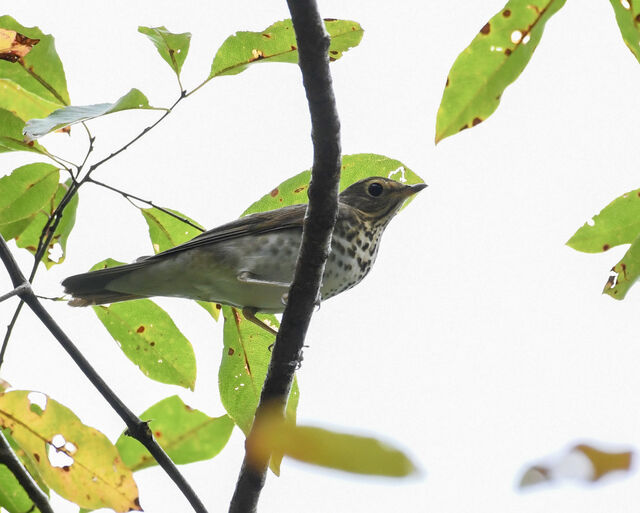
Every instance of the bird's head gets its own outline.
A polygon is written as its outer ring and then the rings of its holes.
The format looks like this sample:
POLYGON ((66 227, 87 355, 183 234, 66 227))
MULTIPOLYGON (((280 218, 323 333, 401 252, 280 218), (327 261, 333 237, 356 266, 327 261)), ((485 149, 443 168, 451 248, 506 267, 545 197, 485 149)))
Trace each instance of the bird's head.
POLYGON ((371 177, 359 181, 346 188, 339 196, 339 202, 358 209, 366 217, 385 222, 394 216, 408 198, 427 187, 424 183, 412 185, 406 185, 391 179, 380 177, 371 177))

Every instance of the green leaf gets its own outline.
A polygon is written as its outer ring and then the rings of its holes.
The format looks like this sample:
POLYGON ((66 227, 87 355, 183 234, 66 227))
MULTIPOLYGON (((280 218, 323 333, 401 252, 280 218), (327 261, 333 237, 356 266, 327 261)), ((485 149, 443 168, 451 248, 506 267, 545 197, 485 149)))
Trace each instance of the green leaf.
POLYGON ((17 237, 26 229, 36 216, 48 203, 52 201, 58 187, 59 171, 55 166, 43 163, 34 163, 16 168, 10 175, 0 178, 0 234, 7 240, 17 237))
POLYGON ((130 470, 123 464, 115 447, 102 433, 81 423, 71 410, 42 394, 26 391, 12 391, 0 396, 0 425, 10 431, 12 436, 49 486, 63 497, 83 507, 95 509, 108 507, 120 512, 140 509, 138 502, 138 491, 130 470), (63 456, 64 462, 55 462, 63 456), (40 398, 44 398, 44 405, 40 404, 40 398))
POLYGON ((640 233, 623 257, 612 269, 612 273, 604 288, 603 292, 618 300, 623 300, 628 291, 638 279, 640 275, 640 233))
POLYGON ((640 5, 636 2, 629 0, 610 0, 612 6, 614 10, 617 23, 624 41, 627 46, 639 62, 640 60, 640 5))
MULTIPOLYGON (((419 176, 399 161, 378 154, 356 154, 342 156, 342 163, 340 185, 340 191, 362 179, 374 176, 381 176, 401 181, 408 184, 422 183, 423 181, 419 176)), ((242 216, 258 212, 271 210, 294 204, 308 203, 307 190, 312 172, 308 170, 300 173, 291 178, 287 179, 244 211, 242 216)))
POLYGON ((30 119, 46 117, 52 112, 60 107, 59 103, 53 102, 45 99, 23 88, 15 82, 9 79, 0 78, 0 108, 7 110, 25 122, 30 119))
POLYGON ((43 148, 36 142, 24 143, 22 131, 25 124, 23 120, 7 110, 0 108, 0 153, 12 151, 26 151, 42 153, 43 148))
MULTIPOLYGON (((66 247, 68 238, 75 224, 76 215, 79 199, 77 192, 69 202, 64 209, 62 217, 49 244, 47 251, 43 254, 42 261, 48 270, 54 265, 64 262, 66 255, 66 247), (52 255, 52 251, 59 245, 61 255, 52 255)), ((59 183, 55 196, 50 202, 48 206, 40 210, 34 219, 21 234, 16 237, 17 246, 26 249, 35 255, 40 239, 43 230, 47 221, 53 214, 56 209, 69 189, 72 180, 68 180, 64 183, 59 183)))
MULTIPOLYGON (((275 23, 260 32, 238 32, 234 35, 227 38, 219 49, 213 61, 209 78, 225 75, 233 75, 242 72, 251 64, 262 62, 274 62, 297 63, 298 59, 297 44, 291 20, 284 20, 275 23)), ((343 20, 325 20, 325 26, 331 38, 329 56, 332 61, 339 59, 345 52, 359 44, 362 38, 363 30, 359 24, 353 21, 343 20)))
POLYGON ((0 16, 0 27, 18 32, 30 38, 40 40, 23 59, 24 66, 19 62, 12 63, 7 61, 0 61, 0 78, 9 79, 27 91, 59 106, 66 105, 70 103, 64 70, 60 59, 56 51, 53 36, 44 33, 37 27, 26 28, 10 16, 0 16))
MULTIPOLYGON (((261 328, 243 318, 238 309, 223 305, 224 327, 224 345, 219 373, 219 389, 222 402, 228 414, 243 432, 248 435, 250 431, 271 356, 269 347, 274 341, 274 337, 261 328)), ((288 419, 295 418, 295 409, 297 407, 299 392, 294 380, 287 410, 288 419)), ((278 323, 274 315, 258 314, 260 320, 267 320, 271 326, 278 327, 278 323)))
POLYGON ((204 228, 199 223, 179 212, 171 209, 166 209, 176 215, 189 221, 202 229, 202 231, 156 208, 140 209, 149 229, 149 235, 153 245, 154 252, 158 253, 166 250, 188 241, 203 232, 204 228))
POLYGON ((275 415, 264 421, 256 433, 256 446, 258 451, 281 452, 290 457, 314 465, 360 474, 393 477, 405 477, 416 472, 416 468, 408 457, 401 451, 374 438, 346 434, 308 426, 297 426, 288 422, 284 422, 275 415))
MULTIPOLYGON (((214 418, 208 416, 202 412, 185 405, 179 397, 174 395, 159 402, 147 409, 140 417, 143 421, 149 421, 149 426, 159 444, 176 464, 185 464, 210 459, 217 455, 224 447, 229 439, 234 425, 230 418, 226 415, 214 418)), ((155 460, 142 444, 130 437, 122 434, 117 441, 116 445, 125 464, 133 471, 157 465, 155 460)))
MULTIPOLYGON (((140 368, 147 377, 163 383, 177 385, 194 390, 196 376, 196 366, 195 355, 191 344, 178 329, 169 315, 152 301, 145 298, 121 303, 115 303, 109 306, 94 306, 93 308, 101 321, 129 359, 140 368)), ((93 270, 122 264, 112 259, 107 259, 93 266, 93 270)))
POLYGON ((614 200, 590 221, 584 224, 569 240, 566 244, 576 250, 591 253, 603 252, 615 246, 634 242, 640 233, 640 188, 626 193, 614 200))
POLYGON ((32 119, 27 122, 23 131, 26 140, 32 141, 51 132, 74 124, 92 119, 108 114, 125 110, 138 109, 164 110, 150 106, 146 97, 142 92, 134 88, 126 94, 113 103, 106 103, 83 106, 70 106, 59 109, 55 111, 44 119, 32 119))
POLYGON ((156 47, 160 55, 170 66, 179 77, 181 69, 189 50, 191 33, 186 33, 176 34, 169 31, 164 26, 156 27, 151 27, 139 26, 138 31, 148 37, 156 47))
POLYGON ((23 513, 27 511, 39 512, 40 510, 36 508, 16 478, 6 466, 0 464, 0 507, 5 509, 10 513, 23 513))
POLYGON ((487 119, 497 109, 502 94, 506 87, 516 79, 525 68, 539 42, 548 19, 564 5, 567 0, 509 0, 503 9, 486 23, 471 43, 458 57, 450 70, 436 121, 436 143, 464 129, 474 126, 487 119))
MULTIPOLYGON (((149 228, 149 234, 153 247, 154 252, 158 253, 166 250, 188 241, 201 233, 204 229, 199 223, 179 212, 171 209, 165 209, 175 214, 203 229, 199 230, 188 224, 156 208, 140 209, 149 228)), ((213 303, 197 300, 197 304, 204 308, 217 322, 220 314, 220 305, 213 303)))

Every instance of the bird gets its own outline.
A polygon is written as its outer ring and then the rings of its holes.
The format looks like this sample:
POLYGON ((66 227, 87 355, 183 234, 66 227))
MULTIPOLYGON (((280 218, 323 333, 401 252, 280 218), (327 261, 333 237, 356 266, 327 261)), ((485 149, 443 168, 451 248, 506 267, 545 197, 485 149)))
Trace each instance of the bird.
MULTIPOLYGON (((275 330, 257 318, 256 313, 280 313, 284 311, 302 237, 302 230, 307 204, 297 204, 273 210, 251 214, 202 233, 189 241, 154 255, 139 258, 133 263, 70 276, 62 281, 66 293, 71 295, 70 306, 98 305, 157 296, 176 297, 219 303, 240 309, 247 320, 275 334, 275 330)), ((338 213, 318 300, 324 301, 355 286, 368 274, 376 259, 383 231, 408 198, 427 187, 424 183, 408 185, 383 177, 368 177, 351 185, 338 195, 338 213)))

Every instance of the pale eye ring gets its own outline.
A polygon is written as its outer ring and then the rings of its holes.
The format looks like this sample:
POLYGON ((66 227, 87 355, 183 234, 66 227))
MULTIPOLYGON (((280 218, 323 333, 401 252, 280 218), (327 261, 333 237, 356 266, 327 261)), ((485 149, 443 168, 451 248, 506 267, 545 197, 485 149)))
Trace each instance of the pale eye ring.
POLYGON ((383 191, 383 185, 378 182, 374 182, 369 185, 367 190, 369 195, 375 197, 377 197, 381 195, 383 191))

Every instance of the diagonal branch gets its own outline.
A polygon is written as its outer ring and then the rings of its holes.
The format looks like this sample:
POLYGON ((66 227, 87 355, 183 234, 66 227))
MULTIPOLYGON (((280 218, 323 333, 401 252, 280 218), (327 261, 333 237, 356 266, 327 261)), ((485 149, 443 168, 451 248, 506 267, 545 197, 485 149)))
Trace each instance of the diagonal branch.
POLYGON ((59 342, 89 380, 127 425, 127 434, 135 438, 144 445, 185 496, 197 513, 207 513, 206 509, 189 484, 178 470, 175 465, 154 439, 147 423, 140 420, 120 399, 99 375, 60 327, 48 313, 34 293, 29 282, 22 273, 10 252, 5 240, 0 235, 0 258, 6 267, 15 289, 19 289, 18 294, 22 301, 26 303, 59 342))
POLYGON ((308 204, 303 231, 303 236, 294 278, 274 348, 251 433, 247 439, 245 456, 230 507, 230 513, 252 513, 256 511, 258 499, 266 477, 269 455, 261 455, 255 448, 255 433, 274 405, 283 416, 294 373, 299 364, 305 336, 319 291, 337 214, 337 199, 341 164, 340 127, 330 75, 328 52, 330 41, 314 0, 288 0, 299 51, 299 62, 311 114, 314 157, 308 204))

